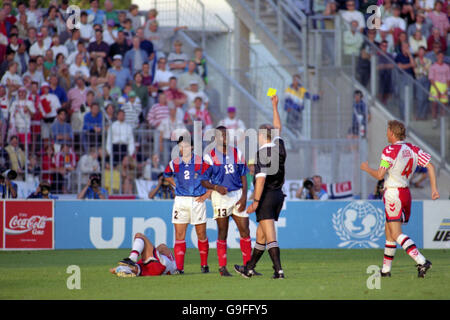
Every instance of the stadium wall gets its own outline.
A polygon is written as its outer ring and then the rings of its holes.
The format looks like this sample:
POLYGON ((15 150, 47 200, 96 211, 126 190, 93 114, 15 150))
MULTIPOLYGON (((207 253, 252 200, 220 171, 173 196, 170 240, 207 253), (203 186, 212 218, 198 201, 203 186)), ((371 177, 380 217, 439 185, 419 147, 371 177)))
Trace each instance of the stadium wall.
MULTIPOLYGON (((58 200, 54 201, 42 200, 8 200, 0 202, 0 249, 7 250, 54 249, 79 249, 130 248, 134 232, 143 232, 156 244, 165 243, 172 248, 174 243, 174 235, 171 217, 173 201, 125 200, 82 200, 72 201, 58 200)), ((276 224, 279 242, 282 248, 384 248, 384 207, 382 201, 334 201, 286 201, 278 222, 276 224)), ((410 223, 404 227, 404 232, 415 240, 419 248, 450 249, 450 200, 438 201, 413 201, 410 223)), ((227 245, 231 248, 239 248, 239 234, 235 224, 231 221, 227 245)), ((209 218, 207 223, 208 235, 211 249, 216 247, 217 227, 213 219, 209 218)), ((189 226, 187 236, 187 245, 192 248, 197 246, 197 238, 193 228, 189 226)), ((250 214, 250 228, 252 240, 255 241, 256 227, 255 214, 250 214)), ((209 217, 212 211, 211 203, 207 200, 207 208, 209 217)))

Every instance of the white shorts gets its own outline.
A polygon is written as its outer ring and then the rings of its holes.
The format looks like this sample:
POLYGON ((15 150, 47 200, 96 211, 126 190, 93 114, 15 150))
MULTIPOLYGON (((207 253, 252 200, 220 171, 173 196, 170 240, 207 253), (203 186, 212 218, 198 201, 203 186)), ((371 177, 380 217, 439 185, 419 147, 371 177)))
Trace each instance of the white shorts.
POLYGON ((176 263, 174 258, 172 254, 170 257, 168 257, 158 252, 158 255, 160 263, 166 267, 166 269, 163 274, 175 274, 177 269, 176 263))
POLYGON ((215 191, 212 192, 211 197, 214 214, 214 219, 228 217, 233 214, 234 215, 247 218, 249 217, 245 210, 241 212, 238 211, 238 207, 237 203, 240 199, 242 195, 242 189, 229 192, 225 195, 221 195, 219 192, 215 191))
POLYGON ((172 223, 177 224, 189 224, 196 225, 206 223, 207 220, 206 215, 206 206, 205 202, 198 202, 194 200, 198 197, 176 196, 174 202, 172 216, 172 223))

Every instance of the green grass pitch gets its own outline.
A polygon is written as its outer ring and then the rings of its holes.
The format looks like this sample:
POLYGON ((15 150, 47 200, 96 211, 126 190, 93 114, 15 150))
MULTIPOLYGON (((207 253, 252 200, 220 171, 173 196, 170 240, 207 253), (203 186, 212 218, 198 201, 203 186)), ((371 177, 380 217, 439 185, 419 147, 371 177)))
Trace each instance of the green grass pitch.
POLYGON ((281 249, 282 262, 286 275, 285 280, 272 280, 271 260, 266 252, 257 267, 257 271, 264 273, 262 277, 245 279, 232 270, 233 263, 242 263, 241 254, 238 249, 228 250, 228 267, 234 276, 230 278, 221 278, 218 273, 216 250, 210 249, 209 264, 211 273, 207 274, 200 274, 199 257, 198 250, 188 249, 186 254, 185 275, 153 277, 119 278, 109 273, 109 268, 117 265, 117 261, 128 255, 129 250, 72 250, 0 252, 0 299, 160 299, 164 300, 177 299, 199 300, 206 299, 296 299, 450 299, 450 250, 422 250, 425 256, 433 262, 433 267, 424 279, 417 278, 417 272, 413 262, 402 250, 398 249, 393 265, 392 278, 381 278, 381 289, 367 289, 367 278, 371 275, 366 273, 368 266, 381 264, 383 251, 379 249, 342 250, 320 249, 281 249), (81 290, 68 290, 66 284, 69 275, 66 271, 69 265, 78 265, 81 270, 81 290))

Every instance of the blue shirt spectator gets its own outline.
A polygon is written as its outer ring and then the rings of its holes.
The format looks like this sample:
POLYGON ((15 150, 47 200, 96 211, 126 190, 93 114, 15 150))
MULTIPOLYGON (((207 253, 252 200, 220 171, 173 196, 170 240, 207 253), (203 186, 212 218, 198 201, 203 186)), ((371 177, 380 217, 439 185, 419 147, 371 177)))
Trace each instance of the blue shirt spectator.
POLYGON ((354 101, 352 109, 353 109, 352 122, 351 134, 355 136, 359 136, 364 137, 366 136, 368 111, 367 107, 365 103, 362 99, 363 96, 361 90, 356 90, 354 94, 354 101))
POLYGON ((114 67, 109 69, 108 72, 116 75, 115 85, 121 89, 122 90, 123 90, 127 81, 131 81, 132 79, 131 74, 129 69, 127 68, 122 67, 122 59, 121 55, 116 55, 112 58, 114 59, 113 65, 114 67))
POLYGON ((87 113, 84 117, 83 131, 94 131, 95 128, 102 128, 102 113, 98 111, 98 107, 99 106, 93 103, 93 107, 91 111, 92 112, 87 113), (94 106, 96 105, 97 107, 96 109, 94 106))
POLYGON ((0 195, 1 199, 6 199, 17 198, 17 192, 18 188, 17 184, 12 181, 10 181, 12 189, 14 189, 15 193, 15 197, 14 195, 11 191, 10 187, 9 189, 5 182, 0 183, 0 195))
POLYGON ((104 188, 100 187, 98 187, 98 191, 96 193, 92 187, 88 187, 88 188, 83 199, 101 199, 100 194, 104 196, 107 200, 108 196, 108 194, 106 190, 104 188))
POLYGON ((53 123, 51 127, 51 132, 54 143, 62 144, 64 143, 68 143, 70 144, 73 138, 73 131, 71 125, 65 121, 66 119, 66 111, 63 109, 59 109, 58 111, 56 120, 53 123))

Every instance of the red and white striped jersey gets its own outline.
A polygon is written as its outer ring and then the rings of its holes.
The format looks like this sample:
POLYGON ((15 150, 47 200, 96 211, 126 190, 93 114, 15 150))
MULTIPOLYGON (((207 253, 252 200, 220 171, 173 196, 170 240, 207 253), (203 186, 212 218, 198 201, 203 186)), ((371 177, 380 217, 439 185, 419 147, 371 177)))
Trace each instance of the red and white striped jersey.
POLYGON ((380 166, 386 168, 388 172, 388 177, 385 181, 384 188, 403 188, 409 186, 409 182, 417 166, 425 167, 431 161, 431 156, 418 147, 410 143, 407 143, 403 141, 398 142, 388 146, 383 149, 380 166))

